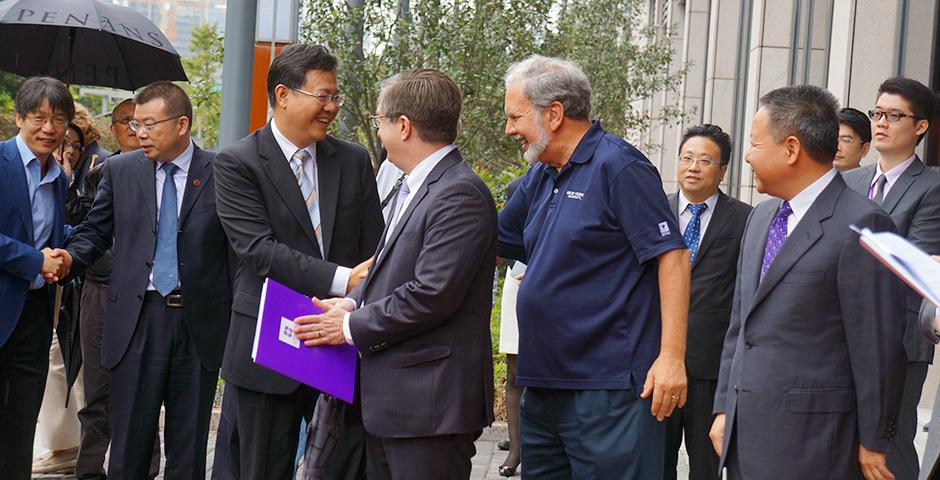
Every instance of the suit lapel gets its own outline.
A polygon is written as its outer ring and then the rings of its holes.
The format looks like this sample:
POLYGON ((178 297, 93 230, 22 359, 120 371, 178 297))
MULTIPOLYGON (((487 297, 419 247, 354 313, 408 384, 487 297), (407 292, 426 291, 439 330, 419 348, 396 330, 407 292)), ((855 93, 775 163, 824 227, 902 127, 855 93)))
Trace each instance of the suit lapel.
POLYGON ((731 217, 730 205, 727 205, 730 201, 729 197, 719 190, 719 196, 715 205, 715 209, 712 213, 705 233, 700 240, 699 246, 691 266, 693 271, 698 264, 700 260, 715 240, 720 234, 727 224, 731 217))
MULTIPOLYGON (((794 230, 781 247, 766 274, 764 279, 759 284, 748 313, 754 309, 780 281, 785 275, 823 235, 821 222, 832 216, 836 200, 846 186, 838 174, 816 199, 794 230)), ((758 279, 760 266, 758 264, 758 279)))
POLYGON ((16 199, 15 205, 30 240, 30 244, 34 243, 31 210, 31 200, 29 196, 29 191, 26 171, 24 166, 14 137, 3 143, 3 157, 7 165, 6 171, 8 176, 9 182, 4 184, 12 187, 12 198, 16 199), (18 199, 25 199, 25 202, 18 199))
POLYGON ((897 206, 900 200, 916 179, 922 172, 925 167, 919 158, 915 157, 915 159, 894 183, 883 201, 882 208, 890 214, 897 206))
POLYGON ((316 146, 317 184, 318 191, 317 196, 319 207, 321 223, 321 235, 324 243, 323 247, 324 257, 328 259, 331 245, 331 239, 334 226, 338 199, 341 170, 339 162, 335 157, 335 149, 325 141, 319 141, 316 146))
POLYGON ((179 222, 180 227, 184 224, 197 200, 206 187, 212 175, 211 165, 209 159, 209 155, 197 147, 195 147, 191 164, 189 170, 180 213, 179 222))
POLYGON ((152 229, 156 231, 156 194, 155 171, 155 162, 144 156, 141 151, 138 157, 137 176, 141 194, 147 211, 152 229))
POLYGON ((389 255, 396 241, 413 212, 419 207, 429 192, 431 186, 438 181, 447 170, 463 160, 457 149, 454 149, 438 163, 426 178, 424 182, 396 223, 390 237, 388 239, 370 271, 369 277, 373 277, 389 255))
POLYGON ((286 158, 275 140, 269 122, 259 134, 259 154, 265 163, 264 170, 275 187, 278 194, 287 208, 295 218, 307 236, 312 242, 316 243, 316 236, 304 200, 297 182, 286 158))
POLYGON ((846 181, 847 185, 860 194, 868 198, 870 188, 877 168, 876 164, 871 164, 871 165, 860 167, 861 174, 852 176, 850 181, 846 181))

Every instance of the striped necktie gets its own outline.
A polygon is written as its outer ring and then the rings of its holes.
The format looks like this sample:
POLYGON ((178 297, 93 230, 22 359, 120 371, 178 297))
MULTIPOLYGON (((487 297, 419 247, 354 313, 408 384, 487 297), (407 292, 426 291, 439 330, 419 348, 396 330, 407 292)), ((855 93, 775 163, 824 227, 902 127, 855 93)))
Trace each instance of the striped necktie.
MULTIPOLYGON (((298 150, 292 157, 290 162, 295 178, 298 183, 307 208, 310 219, 315 232, 322 259, 324 256, 323 243, 322 239, 320 214, 318 206, 318 194, 316 186, 304 172, 304 164, 310 157, 310 152, 303 148, 298 150)), ((313 162, 312 178, 316 178, 316 166, 313 162)))

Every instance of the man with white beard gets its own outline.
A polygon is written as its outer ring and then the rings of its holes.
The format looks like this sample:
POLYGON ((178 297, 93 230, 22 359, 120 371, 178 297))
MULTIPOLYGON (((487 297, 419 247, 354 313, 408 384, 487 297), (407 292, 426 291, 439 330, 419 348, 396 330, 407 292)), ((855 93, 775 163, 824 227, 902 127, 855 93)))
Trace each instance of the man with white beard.
POLYGON ((506 134, 519 140, 531 167, 499 217, 498 255, 529 265, 517 296, 519 335, 517 384, 525 387, 521 402, 521 451, 525 478, 662 478, 665 430, 662 421, 686 401, 685 349, 691 258, 668 202, 657 170, 638 149, 590 121, 590 83, 578 66, 563 60, 534 56, 511 66, 505 77, 506 134))

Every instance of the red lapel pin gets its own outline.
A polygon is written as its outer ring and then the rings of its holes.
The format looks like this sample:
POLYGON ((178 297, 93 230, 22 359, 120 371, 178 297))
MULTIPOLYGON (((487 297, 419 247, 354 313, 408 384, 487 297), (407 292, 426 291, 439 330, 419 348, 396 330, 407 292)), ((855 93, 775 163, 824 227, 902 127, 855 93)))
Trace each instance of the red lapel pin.
POLYGON ((193 181, 193 185, 197 187, 199 187, 201 183, 199 179, 194 179, 193 181))

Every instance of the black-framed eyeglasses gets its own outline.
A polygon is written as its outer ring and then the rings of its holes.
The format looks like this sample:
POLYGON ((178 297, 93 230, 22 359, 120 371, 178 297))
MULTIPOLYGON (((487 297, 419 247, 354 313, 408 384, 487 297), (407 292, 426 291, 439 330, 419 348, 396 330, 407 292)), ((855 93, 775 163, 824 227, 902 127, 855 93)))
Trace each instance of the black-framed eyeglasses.
POLYGON ((710 167, 714 165, 718 165, 720 161, 704 157, 698 158, 694 158, 689 155, 683 155, 678 160, 679 164, 687 166, 694 163, 702 167, 710 167))
POLYGON ((332 102, 337 107, 341 107, 344 102, 344 96, 341 94, 317 94, 303 90, 298 88, 287 87, 297 92, 316 99, 323 105, 327 105, 332 102))
POLYGON ((877 122, 884 118, 886 118, 889 123, 898 123, 903 118, 907 118, 918 119, 916 115, 893 111, 888 112, 880 110, 869 110, 868 114, 871 120, 877 122))
POLYGON ((73 142, 63 141, 62 148, 69 147, 77 151, 81 152, 83 149, 82 143, 78 142, 73 142))
POLYGON ((141 132, 139 131, 150 132, 158 124, 173 120, 178 119, 186 115, 181 114, 158 121, 148 121, 142 122, 135 120, 130 120, 128 124, 131 130, 136 133, 141 132))

